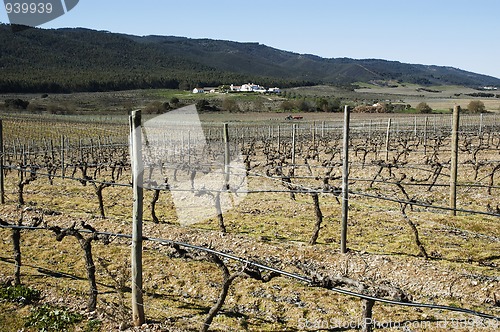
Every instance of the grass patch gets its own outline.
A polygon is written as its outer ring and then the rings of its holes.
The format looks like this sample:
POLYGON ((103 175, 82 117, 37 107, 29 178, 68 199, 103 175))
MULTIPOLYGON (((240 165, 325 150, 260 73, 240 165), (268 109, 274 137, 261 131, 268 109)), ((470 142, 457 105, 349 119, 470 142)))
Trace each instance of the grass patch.
POLYGON ((33 308, 31 315, 27 319, 25 326, 34 328, 38 331, 44 332, 57 331, 64 331, 83 320, 83 316, 79 314, 72 312, 66 308, 60 307, 58 306, 45 305, 33 308))
POLYGON ((4 302, 0 301, 0 326, 2 331, 21 331, 25 330, 25 317, 29 315, 29 306, 20 306, 16 304, 8 302, 4 302))
POLYGON ((11 286, 3 288, 0 288, 0 299, 7 301, 14 302, 22 304, 31 304, 39 301, 41 297, 41 291, 34 289, 21 285, 11 286))
POLYGON ((102 325, 102 321, 94 319, 87 322, 87 324, 84 330, 86 332, 97 332, 101 330, 102 325))

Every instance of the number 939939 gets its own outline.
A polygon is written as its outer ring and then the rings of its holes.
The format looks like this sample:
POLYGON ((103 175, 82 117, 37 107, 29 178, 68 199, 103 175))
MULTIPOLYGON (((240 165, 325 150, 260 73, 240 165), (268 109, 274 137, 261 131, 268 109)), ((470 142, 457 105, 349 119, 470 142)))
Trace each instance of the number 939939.
POLYGON ((5 7, 7 14, 51 14, 53 10, 53 5, 49 2, 15 2, 9 3, 5 3, 5 7))

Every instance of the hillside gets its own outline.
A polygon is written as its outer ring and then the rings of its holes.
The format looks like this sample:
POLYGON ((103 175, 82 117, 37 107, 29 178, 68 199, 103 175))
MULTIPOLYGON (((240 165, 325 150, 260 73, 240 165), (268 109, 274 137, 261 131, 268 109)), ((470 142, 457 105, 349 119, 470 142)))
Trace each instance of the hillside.
POLYGON ((334 84, 339 85, 377 80, 387 81, 391 80, 426 85, 436 85, 451 84, 471 87, 500 86, 500 79, 447 67, 406 64, 399 62, 373 59, 357 60, 345 58, 327 59, 312 55, 306 55, 283 51, 257 43, 241 43, 229 41, 163 36, 149 36, 141 37, 80 28, 46 30, 37 28, 13 33, 9 25, 0 25, 0 92, 60 92, 121 90, 141 88, 170 88, 189 89, 193 87, 255 81, 268 86, 278 85, 284 87, 318 84, 334 84))
POLYGON ((307 54, 298 54, 280 50, 257 43, 241 43, 217 40, 162 36, 149 36, 143 37, 127 36, 133 40, 148 45, 158 45, 166 54, 182 56, 200 63, 227 71, 248 74, 258 73, 260 75, 300 80, 309 80, 319 83, 327 83, 342 84, 356 82, 367 82, 373 80, 396 80, 411 83, 426 85, 460 85, 474 87, 500 84, 500 79, 448 67, 407 64, 395 61, 372 59, 357 60, 348 58, 339 58, 327 59, 307 54))

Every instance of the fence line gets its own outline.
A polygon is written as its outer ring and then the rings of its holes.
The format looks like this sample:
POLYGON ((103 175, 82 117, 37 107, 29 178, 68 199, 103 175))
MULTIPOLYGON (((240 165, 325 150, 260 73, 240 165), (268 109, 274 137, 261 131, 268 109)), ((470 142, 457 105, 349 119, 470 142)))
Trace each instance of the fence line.
MULTIPOLYGON (((368 131, 371 139, 377 135, 380 142, 380 147, 383 147, 383 138, 385 132, 386 142, 385 149, 387 162, 390 149, 390 137, 393 132, 402 133, 407 132, 417 137, 422 134, 425 142, 434 138, 428 135, 429 127, 433 128, 433 133, 439 138, 449 136, 450 120, 449 116, 438 117, 434 116, 430 122, 427 116, 421 125, 415 116, 414 121, 406 122, 389 119, 384 126, 381 120, 379 125, 371 120, 368 128, 363 122, 355 123, 351 129, 348 120, 344 119, 343 125, 344 129, 343 154, 343 184, 341 193, 343 198, 343 224, 347 224, 347 201, 350 195, 359 196, 402 204, 419 206, 431 209, 500 217, 498 213, 460 209, 455 206, 447 207, 439 206, 409 199, 405 200, 350 190, 346 187, 349 180, 349 161, 349 130, 360 137, 368 131)), ((240 126, 235 126, 232 130, 226 125, 223 132, 220 126, 212 127, 208 124, 204 130, 209 132, 208 141, 220 140, 224 136, 226 142, 215 146, 219 154, 224 156, 224 169, 223 174, 229 175, 229 155, 231 154, 228 137, 235 137, 236 143, 240 138, 243 145, 246 138, 276 139, 275 134, 278 133, 278 153, 281 145, 291 141, 290 147, 292 163, 284 165, 295 170, 296 167, 312 167, 308 165, 302 165, 295 163, 296 152, 303 151, 303 141, 311 139, 315 145, 320 131, 323 139, 333 133, 335 138, 339 137, 340 129, 336 127, 336 122, 322 122, 320 127, 315 123, 295 123, 281 127, 276 131, 270 126, 253 127, 253 132, 247 128, 243 131, 240 126), (219 150, 224 150, 223 155, 219 150)), ((91 155, 96 146, 92 144, 85 146, 82 139, 74 146, 67 145, 64 136, 61 140, 61 155, 62 171, 61 175, 37 172, 38 165, 28 165, 26 159, 36 153, 35 143, 28 147, 27 151, 20 141, 12 145, 14 152, 2 153, 2 157, 7 156, 20 156, 24 159, 22 167, 0 165, 0 170, 3 174, 4 170, 16 170, 23 174, 30 174, 52 178, 57 178, 77 180, 83 183, 105 184, 110 186, 135 187, 134 194, 142 182, 137 177, 139 172, 136 166, 143 160, 139 156, 140 146, 135 146, 130 156, 130 163, 134 170, 132 184, 123 184, 112 181, 100 181, 90 178, 81 178, 65 176, 64 170, 70 167, 77 167, 77 165, 70 166, 64 162, 66 151, 78 151, 83 164, 83 149, 87 149, 91 155)), ((134 206, 134 218, 141 222, 134 227, 133 235, 106 233, 96 233, 104 235, 109 235, 131 239, 135 242, 152 241, 164 244, 175 245, 194 250, 201 251, 236 261, 257 268, 272 272, 310 284, 314 284, 312 278, 280 270, 229 254, 208 248, 180 242, 142 236, 142 212, 143 206, 134 206)), ((332 194, 338 196, 338 187, 327 190, 316 189, 297 183, 285 182, 283 177, 274 177, 257 173, 247 169, 238 169, 247 172, 248 176, 276 180, 287 186, 288 190, 250 190, 237 192, 252 194, 267 192, 277 192, 307 194, 332 194)), ((400 302, 374 297, 337 288, 332 288, 333 291, 367 300, 392 304, 456 311, 496 320, 500 318, 467 309, 409 302, 400 302)), ((191 136, 190 125, 179 125, 169 137, 163 137, 164 142, 168 141, 179 144, 179 155, 187 153, 188 167, 191 162, 192 153, 197 153, 190 143, 203 138, 191 136)), ((500 128, 500 116, 493 116, 492 121, 486 126, 482 114, 480 118, 466 118, 460 129, 463 134, 476 131, 482 135, 489 130, 495 133, 496 128, 500 128)), ((133 301, 135 325, 140 325, 144 320, 140 312, 143 305, 139 295, 142 282, 142 276, 132 283, 132 289, 136 289, 133 301)), ((197 189, 184 190, 169 186, 147 189, 192 192, 197 189)), ((342 247, 341 252, 346 253, 347 229, 342 228, 342 247)), ((86 167, 110 167, 109 163, 85 164, 86 167)), ((98 144, 100 148, 116 147, 123 148, 130 145, 123 144, 114 145, 110 143, 106 146, 98 144)), ((220 193, 227 192, 227 190, 204 189, 205 192, 220 193)), ((140 137, 140 122, 136 122, 133 127, 140 137)), ((45 154, 54 154, 54 147, 51 141, 52 148, 44 150, 45 154)), ((138 267, 132 275, 143 275, 138 267)), ((293 175, 287 179, 304 179, 306 178, 293 175)), ((134 195, 134 202, 140 201, 139 197, 134 195)), ((392 184, 409 185, 399 181, 392 184)), ((374 181, 377 179, 359 179, 365 181, 374 181)), ((499 188, 491 185, 481 188, 499 188)), ((132 260, 142 262, 141 257, 132 260)), ((44 141, 45 147, 48 148, 48 141, 44 141)), ((33 230, 47 228, 32 228, 33 230)), ((123 165, 124 169, 130 165, 123 165)), ((407 165, 398 165, 399 168, 407 165)), ((491 176, 493 181, 494 170, 491 176)), ((183 161, 187 156, 182 156, 183 161)), ((346 107, 346 115, 349 113, 346 107)), ((440 153, 446 152, 440 149, 440 153)), ((444 176, 441 172, 438 176, 444 176)), ((438 144, 437 138, 435 144, 438 144)), ((31 228, 22 228, 26 230, 31 228)))
MULTIPOLYGON (((271 272, 277 273, 282 276, 302 282, 314 286, 315 284, 314 280, 309 277, 295 273, 289 272, 260 263, 228 253, 223 252, 207 247, 195 245, 188 243, 159 238, 143 236, 142 240, 168 245, 173 245, 185 248, 212 254, 241 263, 252 267, 271 272)), ((328 289, 341 294, 355 297, 361 299, 384 303, 393 305, 442 310, 457 312, 473 315, 478 317, 500 321, 500 316, 498 317, 469 309, 439 305, 414 302, 405 302, 386 299, 355 292, 336 287, 330 287, 328 289)), ((75 229, 75 231, 82 233, 86 233, 127 239, 132 240, 134 236, 118 233, 93 231, 86 229, 75 229)), ((44 227, 36 227, 9 225, 0 224, 0 228, 8 229, 29 230, 43 230, 47 231, 48 229, 44 227)))
MULTIPOLYGON (((391 120, 391 133, 405 133, 412 134, 417 137, 423 137, 425 133, 441 134, 448 133, 451 127, 452 119, 451 115, 423 115, 403 117, 391 117, 389 113, 381 117, 379 113, 375 120, 359 119, 350 119, 350 129, 352 136, 360 133, 373 135, 387 132, 387 122, 391 120)), ((284 121, 269 125, 264 125, 260 123, 244 122, 230 123, 229 135, 234 138, 260 138, 275 139, 280 139, 292 138, 293 126, 296 126, 297 137, 315 137, 319 139, 334 133, 340 136, 343 126, 343 119, 318 122, 301 120, 292 123, 284 121)), ((500 127, 500 114, 462 114, 459 132, 481 134, 498 131, 500 127)), ((206 140, 216 140, 223 137, 223 130, 218 123, 203 122, 202 126, 206 140)), ((177 123, 169 129, 169 137, 173 138, 180 133, 185 133, 194 128, 191 124, 177 123)), ((37 122, 49 125, 52 121, 48 119, 39 120, 5 118, 6 124, 21 122, 32 123, 37 122)), ((115 139, 120 139, 126 142, 126 132, 125 121, 115 125, 122 131, 122 136, 115 136, 115 139)), ((104 124, 111 125, 105 121, 89 122, 94 125, 104 124)), ((86 124, 81 129, 89 130, 93 128, 86 124)), ((74 132, 74 125, 67 126, 74 132)), ((111 134, 118 131, 110 130, 111 134)), ((5 140, 6 146, 10 145, 5 140)), ((64 121, 65 117, 60 120, 64 121)))
MULTIPOLYGON (((425 204, 410 200, 399 200, 387 197, 359 192, 355 192, 350 190, 349 193, 376 199, 391 201, 429 208, 443 210, 467 213, 478 214, 500 217, 500 214, 493 213, 489 212, 439 206, 429 204, 425 204)), ((16 170, 20 172, 51 178, 67 179, 87 183, 101 184, 116 187, 122 187, 133 188, 132 184, 129 184, 98 180, 89 178, 84 178, 50 174, 24 168, 16 167, 4 167, 4 169, 16 170)), ((297 183, 293 183, 292 186, 298 189, 274 190, 249 190, 243 191, 239 190, 238 193, 245 194, 270 193, 284 193, 328 194, 328 191, 320 190, 306 187, 297 183)), ((178 189, 169 185, 168 187, 162 186, 154 186, 146 188, 153 190, 161 190, 173 192, 196 192, 196 189, 178 189)), ((281 182, 283 186, 291 184, 282 181, 282 177, 270 176, 254 172, 248 172, 248 176, 254 176, 260 178, 265 178, 281 182)), ((485 186, 469 184, 459 184, 458 187, 473 187, 499 189, 499 186, 485 186)), ((223 193, 228 190, 217 190, 204 188, 203 191, 209 193, 223 193)), ((429 186, 429 183, 399 183, 402 185, 429 186)), ((349 178, 349 180, 364 181, 378 181, 371 179, 367 179, 349 178)), ((449 187, 449 184, 434 184, 433 186, 449 187)), ((380 181, 384 183, 395 184, 397 182, 380 181)), ((290 177, 293 179, 302 177, 290 177)))
MULTIPOLYGON (((366 193, 349 190, 349 194, 361 196, 411 205, 424 207, 432 209, 451 211, 500 217, 500 214, 489 212, 439 206, 421 203, 413 200, 404 200, 366 193)), ((294 182, 291 186, 297 189, 269 190, 238 190, 238 193, 243 194, 279 193, 314 194, 330 194, 337 195, 337 192, 326 191, 322 189, 314 189, 294 182)), ((47 177, 66 179, 82 182, 101 184, 117 187, 133 188, 133 184, 127 184, 114 182, 110 182, 74 177, 54 175, 16 167, 9 167, 8 169, 16 170, 30 174, 34 174, 47 177)), ((180 189, 170 186, 153 186, 146 188, 150 190, 158 190, 172 192, 196 192, 200 190, 196 189, 180 189)), ((282 178, 278 177, 271 177, 258 173, 250 172, 249 175, 267 179, 278 180, 283 185, 290 185, 290 183, 283 182, 282 178)), ((229 192, 224 189, 217 190, 204 188, 203 192, 216 194, 229 192)), ((480 188, 491 188, 498 189, 498 186, 480 186, 480 188)), ((371 179, 356 179, 356 181, 374 181, 371 179)), ((449 185, 441 184, 436 186, 449 187, 449 185)), ((429 183, 425 184, 417 184, 420 186, 431 185, 429 183)), ((472 185, 463 184, 459 186, 467 187, 472 185)), ((403 185, 409 185, 411 184, 400 183, 403 185)), ((386 180, 382 182, 388 183, 386 180)))

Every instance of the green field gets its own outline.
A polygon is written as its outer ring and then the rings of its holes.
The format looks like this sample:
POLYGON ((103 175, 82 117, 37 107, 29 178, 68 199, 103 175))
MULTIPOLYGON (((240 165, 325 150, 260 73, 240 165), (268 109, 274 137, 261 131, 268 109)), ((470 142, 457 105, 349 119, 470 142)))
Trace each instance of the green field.
MULTIPOLYGON (((234 113, 263 112, 267 113, 280 112, 287 112, 282 109, 283 102, 287 100, 294 101, 305 100, 311 107, 315 106, 317 100, 323 98, 330 100, 338 99, 342 105, 370 105, 377 102, 385 102, 397 105, 410 105, 413 109, 421 102, 426 102, 437 113, 449 112, 455 105, 459 105, 465 110, 471 100, 479 100, 483 102, 487 111, 492 112, 500 112, 500 98, 493 97, 487 98, 473 97, 467 95, 481 92, 473 89, 455 86, 444 86, 428 87, 406 84, 395 87, 383 87, 364 83, 360 83, 359 88, 352 91, 332 86, 319 86, 285 89, 282 95, 236 94, 194 94, 190 92, 177 90, 140 90, 116 92, 52 94, 44 98, 37 94, 17 94, 0 95, 0 109, 5 108, 1 103, 7 99, 19 98, 30 102, 27 111, 32 113, 51 114, 83 114, 88 115, 125 114, 134 109, 142 109, 147 113, 162 113, 168 110, 161 108, 164 103, 171 103, 174 98, 179 99, 179 105, 170 105, 175 108, 181 105, 195 104, 201 100, 205 100, 224 110, 224 102, 230 100, 230 105, 237 105, 238 111, 234 113)), ((297 107, 294 112, 304 111, 297 107)), ((490 92, 495 96, 495 91, 490 92)))

